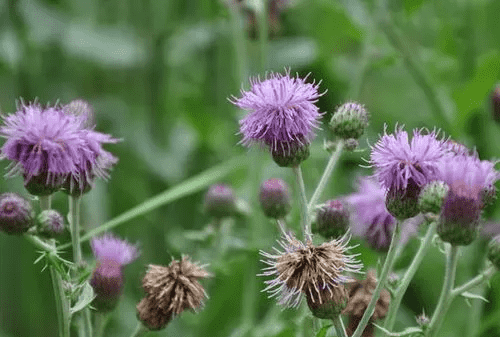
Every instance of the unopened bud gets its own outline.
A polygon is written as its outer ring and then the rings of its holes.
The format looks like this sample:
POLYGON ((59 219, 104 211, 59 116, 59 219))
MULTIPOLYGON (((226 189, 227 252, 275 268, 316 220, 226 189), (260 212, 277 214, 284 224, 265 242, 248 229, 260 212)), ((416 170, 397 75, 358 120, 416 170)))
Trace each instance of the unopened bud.
POLYGON ((416 216, 419 212, 418 203, 418 199, 421 188, 410 178, 408 184, 406 188, 401 188, 391 187, 387 193, 386 200, 386 207, 389 212, 393 216, 398 219, 407 219, 416 216))
POLYGON ((418 316, 416 316, 416 320, 417 324, 421 327, 423 331, 427 330, 427 329, 429 326, 431 321, 429 317, 424 313, 423 313, 418 316))
POLYGON ((13 193, 5 193, 0 196, 0 230, 1 230, 9 234, 21 234, 25 232, 34 225, 34 213, 30 202, 17 194, 13 193))
POLYGON ((90 283, 94 290, 96 296, 92 304, 98 311, 104 312, 113 310, 117 304, 122 291, 124 282, 121 267, 121 265, 115 261, 110 259, 99 259, 93 272, 90 281, 90 283))
POLYGON ((423 187, 421 191, 419 196, 418 203, 419 208, 422 213, 426 213, 439 214, 445 197, 449 190, 449 188, 447 184, 441 181, 433 181, 423 187))
POLYGON ((267 217, 273 218, 277 219, 285 217, 289 212, 291 208, 291 203, 289 190, 287 184, 283 180, 275 178, 271 178, 263 182, 260 187, 260 192, 259 197, 261 206, 264 213, 267 217))
POLYGON ((225 217, 233 215, 235 211, 235 200, 234 193, 231 187, 227 185, 223 184, 219 184, 211 186, 205 195, 205 210, 207 214, 214 217, 219 219, 225 217))
POLYGON ((63 232, 65 227, 64 222, 64 218, 60 213, 55 210, 49 209, 51 210, 45 210, 40 213, 37 217, 38 232, 45 236, 51 237, 55 237, 59 235, 63 232))
POLYGON ((332 131, 338 136, 345 139, 348 139, 352 138, 357 139, 361 136, 368 125, 368 113, 362 104, 354 102, 348 102, 338 107, 333 115, 329 125, 332 131))
POLYGON ((312 229, 314 233, 318 233, 326 238, 335 238, 340 237, 346 233, 349 226, 349 213, 340 200, 330 200, 320 206, 317 212, 316 221, 312 229))

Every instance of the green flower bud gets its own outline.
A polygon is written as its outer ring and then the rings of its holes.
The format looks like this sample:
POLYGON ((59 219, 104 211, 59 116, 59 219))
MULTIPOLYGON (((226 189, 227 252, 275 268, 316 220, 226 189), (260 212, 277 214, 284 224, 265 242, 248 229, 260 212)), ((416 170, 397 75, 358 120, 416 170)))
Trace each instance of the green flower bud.
POLYGON ((286 142, 278 143, 271 147, 271 154, 273 159, 278 166, 283 167, 294 167, 298 166, 301 162, 305 160, 309 157, 310 153, 308 144, 297 141, 298 142, 286 142))
POLYGON ((64 222, 64 218, 60 213, 55 210, 49 209, 51 210, 45 210, 40 213, 37 217, 38 232, 43 235, 49 237, 55 237, 59 235, 63 232, 65 227, 64 222))
POLYGON ((418 207, 422 213, 426 213, 439 214, 443 203, 443 201, 449 190, 449 188, 447 184, 441 181, 433 181, 423 187, 420 193, 418 201, 418 207))
POLYGON ((313 232, 321 235, 326 238, 339 238, 347 232, 349 225, 349 213, 340 200, 330 200, 320 206, 317 212, 316 220, 312 228, 313 232))
POLYGON ((259 197, 260 203, 265 215, 268 217, 277 219, 285 217, 289 212, 291 208, 291 203, 289 190, 287 184, 281 179, 272 178, 265 181, 261 184, 259 197))
POLYGON ((351 139, 349 138, 357 139, 361 136, 368 125, 368 113, 362 104, 354 102, 348 102, 338 107, 333 115, 329 125, 334 134, 345 139, 351 139))
POLYGON ((233 191, 229 186, 222 184, 212 185, 207 192, 205 196, 205 210, 207 214, 214 217, 219 219, 225 217, 233 215, 235 211, 235 199, 233 191))

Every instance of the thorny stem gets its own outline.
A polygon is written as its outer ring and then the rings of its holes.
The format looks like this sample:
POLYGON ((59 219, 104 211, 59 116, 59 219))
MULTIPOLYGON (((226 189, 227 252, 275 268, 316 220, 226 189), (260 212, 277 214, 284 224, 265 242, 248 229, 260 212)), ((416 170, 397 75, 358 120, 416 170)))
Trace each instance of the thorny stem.
POLYGON ((336 316, 332 318, 333 324, 336 330, 337 334, 338 337, 347 337, 347 333, 346 333, 344 325, 340 315, 336 315, 336 316))
POLYGON ((441 325, 445 315, 451 303, 452 297, 452 290, 455 279, 456 270, 458 259, 458 246, 452 246, 448 245, 446 253, 446 266, 443 285, 440 297, 431 320, 431 322, 426 333, 426 337, 429 336, 434 336, 438 331, 441 325))
POLYGON ((496 268, 494 266, 490 266, 490 267, 474 278, 470 280, 466 283, 453 289, 450 294, 450 301, 454 299, 457 296, 473 288, 478 285, 487 280, 496 272, 496 268))
POLYGON ((436 231, 437 223, 438 222, 434 221, 429 224, 429 226, 425 236, 421 241, 420 247, 415 256, 411 264, 405 274, 396 290, 394 295, 391 301, 388 313, 386 319, 385 323, 384 328, 391 331, 394 325, 399 308, 403 297, 412 279, 431 245, 433 237, 436 231))
MULTIPOLYGON (((54 264, 50 265, 49 268, 54 292, 58 322, 59 337, 70 337, 70 325, 69 304, 63 287, 62 278, 54 264)), ((37 237, 29 235, 25 237, 36 246, 46 251, 49 255, 57 253, 55 243, 49 244, 37 237)), ((40 196, 39 199, 41 210, 49 210, 51 207, 51 195, 47 196, 40 196)))
POLYGON ((308 214, 310 214, 316 205, 323 192, 339 158, 344 146, 344 141, 339 139, 335 150, 332 154, 320 180, 311 198, 307 207, 308 214))
MULTIPOLYGON (((68 218, 70 224, 72 243, 74 262, 77 266, 83 262, 81 249, 80 242, 80 210, 81 198, 77 197, 69 196, 69 214, 68 218)), ((87 307, 82 310, 82 321, 79 330, 80 337, 92 337, 92 327, 90 311, 88 307, 87 307)))
POLYGON ((302 217, 302 224, 304 240, 309 241, 312 236, 310 228, 309 219, 308 204, 307 199, 304 182, 302 172, 300 165, 293 167, 293 171, 296 177, 297 182, 299 186, 300 194, 301 211, 302 217))
POLYGON ((396 254, 396 246, 399 240, 399 228, 400 224, 398 220, 395 226, 390 245, 380 276, 378 276, 378 282, 371 299, 352 337, 360 337, 373 314, 375 310, 376 302, 378 301, 381 291, 385 285, 387 278, 395 260, 396 254))

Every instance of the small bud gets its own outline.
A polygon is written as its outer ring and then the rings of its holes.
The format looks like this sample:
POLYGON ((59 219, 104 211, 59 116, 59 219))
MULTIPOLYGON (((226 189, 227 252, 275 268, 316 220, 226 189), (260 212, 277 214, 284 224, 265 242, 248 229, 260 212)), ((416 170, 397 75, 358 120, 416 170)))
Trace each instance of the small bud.
POLYGON ((349 225, 349 215, 348 211, 344 206, 340 200, 329 200, 323 205, 321 205, 317 212, 316 221, 312 229, 314 233, 318 233, 326 238, 335 238, 340 237, 347 232, 349 225))
POLYGON ((493 118, 497 123, 500 122, 500 85, 497 85, 495 89, 493 90, 491 94, 492 112, 493 118))
POLYGON ((363 134, 365 129, 368 125, 368 113, 362 104, 354 102, 348 102, 338 107, 333 115, 329 125, 332 131, 338 136, 345 139, 349 139, 351 138, 358 139, 363 134))
POLYGON ((344 147, 346 151, 353 151, 359 146, 359 142, 357 139, 353 138, 349 138, 345 140, 345 142, 344 147))
POLYGON ((306 297, 308 306, 314 316, 321 319, 331 319, 336 316, 338 316, 347 305, 348 297, 348 293, 346 289, 343 284, 338 284, 338 286, 327 289, 319 289, 319 293, 314 292, 310 293, 306 293, 306 297))
POLYGON ((116 306, 122 292, 124 281, 120 264, 114 260, 102 258, 97 262, 96 267, 93 272, 90 280, 90 284, 93 288, 96 296, 92 304, 98 311, 104 312, 113 310, 116 306))
POLYGON ((443 241, 448 242, 453 245, 468 245, 475 239, 477 235, 481 212, 481 202, 477 191, 471 190, 466 186, 461 184, 453 184, 444 200, 439 219, 439 223, 437 228, 437 232, 443 241))
POLYGON ((497 269, 500 269, 500 235, 497 235, 489 242, 488 247, 487 257, 493 264, 497 269))
POLYGON ((235 199, 234 194, 232 188, 227 185, 223 184, 216 185, 212 185, 209 189, 205 195, 205 210, 207 214, 214 217, 219 219, 225 217, 233 215, 235 211, 235 199))
POLYGON ((422 329, 424 332, 429 326, 431 321, 429 317, 424 313, 423 313, 416 317, 416 321, 417 323, 422 329))
POLYGON ((422 213, 426 213, 439 214, 445 197, 449 190, 449 188, 447 184, 441 181, 432 181, 423 187, 420 193, 418 203, 419 208, 422 213))
POLYGON ((21 234, 27 231, 30 227, 34 225, 34 213, 30 202, 17 194, 13 193, 5 193, 0 196, 0 230, 1 230, 9 234, 21 234))
POLYGON ((400 276, 398 274, 391 272, 393 273, 390 273, 387 279, 387 282, 389 286, 393 289, 396 289, 399 284, 400 280, 400 276))
POLYGON ((418 199, 421 188, 416 184, 411 177, 408 181, 408 186, 404 189, 399 189, 395 187, 391 187, 388 192, 386 198, 386 205, 387 209, 395 218, 400 219, 407 219, 416 216, 419 212, 418 203, 418 199))
POLYGON ((40 213, 37 217, 38 232, 43 235, 49 237, 55 237, 59 235, 63 232, 65 227, 64 222, 64 218, 60 213, 55 210, 49 209, 51 210, 45 210, 40 213))
POLYGON ((265 215, 268 217, 277 219, 285 217, 289 212, 291 208, 291 203, 289 190, 287 184, 283 180, 275 178, 271 178, 263 182, 260 187, 260 191, 259 198, 261 206, 265 215))
POLYGON ((276 164, 281 167, 295 167, 308 158, 310 154, 308 144, 297 141, 295 142, 279 142, 273 146, 271 146, 271 151, 272 157, 276 164))

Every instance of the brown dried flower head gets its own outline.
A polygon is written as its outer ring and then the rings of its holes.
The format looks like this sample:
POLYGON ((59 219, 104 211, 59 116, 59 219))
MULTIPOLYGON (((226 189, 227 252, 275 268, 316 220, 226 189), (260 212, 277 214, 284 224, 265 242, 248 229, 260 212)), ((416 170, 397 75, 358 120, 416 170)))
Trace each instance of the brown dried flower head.
POLYGON ((147 294, 137 306, 137 314, 142 323, 151 330, 158 330, 163 328, 176 315, 187 309, 196 311, 202 307, 204 298, 208 296, 203 287, 199 282, 199 279, 211 276, 202 266, 191 262, 189 256, 183 256, 181 261, 173 260, 168 267, 156 265, 149 265, 148 270, 142 281, 142 285, 147 294))
POLYGON ((274 279, 266 281, 267 287, 262 291, 268 291, 271 297, 278 296, 278 303, 286 307, 297 307, 300 303, 302 293, 308 296, 308 301, 312 304, 317 303, 321 304, 336 297, 333 292, 342 285, 353 280, 345 272, 359 272, 362 266, 359 261, 355 260, 356 255, 345 255, 346 250, 353 247, 347 247, 348 241, 347 236, 315 246, 311 241, 303 243, 291 235, 286 235, 279 243, 284 250, 284 252, 274 248, 277 254, 271 254, 263 251, 259 253, 267 259, 261 261, 268 265, 259 276, 274 276, 274 279))

